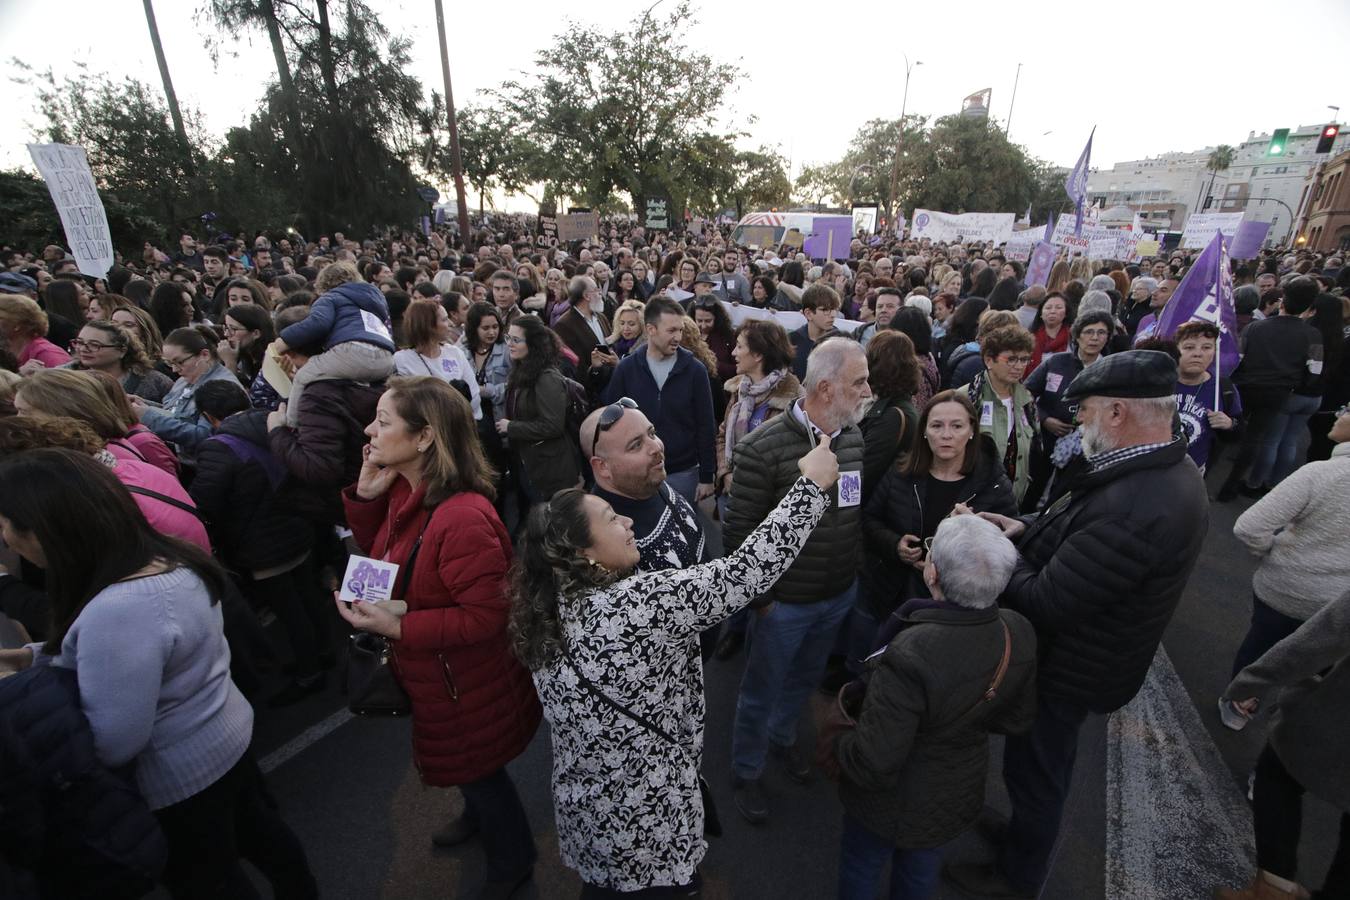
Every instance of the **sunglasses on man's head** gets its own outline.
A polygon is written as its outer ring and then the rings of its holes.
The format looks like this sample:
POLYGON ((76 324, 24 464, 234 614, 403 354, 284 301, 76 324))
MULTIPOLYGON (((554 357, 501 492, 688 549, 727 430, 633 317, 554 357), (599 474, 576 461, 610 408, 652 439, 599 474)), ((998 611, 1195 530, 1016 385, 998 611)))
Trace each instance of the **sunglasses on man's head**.
POLYGON ((592 454, 598 443, 599 435, 613 426, 621 419, 625 409, 638 409, 638 404, 630 398, 622 397, 614 403, 607 406, 602 410, 595 427, 592 442, 592 454))

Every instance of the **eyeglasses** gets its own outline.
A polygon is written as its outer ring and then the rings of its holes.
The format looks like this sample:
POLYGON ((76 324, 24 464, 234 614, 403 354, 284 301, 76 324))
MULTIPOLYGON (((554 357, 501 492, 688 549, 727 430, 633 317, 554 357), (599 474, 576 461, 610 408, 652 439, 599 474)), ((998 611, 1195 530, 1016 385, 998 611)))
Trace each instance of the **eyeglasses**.
POLYGON ((232 325, 226 322, 222 327, 226 333, 235 334, 247 333, 250 329, 240 326, 232 325))
POLYGON ((526 338, 508 335, 505 340, 506 343, 512 345, 522 345, 528 343, 526 338))
POLYGON ((591 447, 592 455, 597 445, 600 434, 610 428, 620 420, 625 409, 638 409, 638 404, 629 397, 621 397, 618 401, 605 407, 601 412, 594 429, 591 447))
POLYGON ((114 343, 105 343, 97 341, 88 341, 78 338, 69 341, 68 349, 73 352, 77 352, 83 349, 92 352, 98 352, 105 349, 121 349, 121 345, 114 343))
POLYGON ((1010 366, 1025 366, 1029 364, 1031 360, 1031 356, 1009 356, 998 360, 1010 366))
POLYGON ((180 371, 196 357, 191 356, 178 360, 172 360, 166 356, 161 358, 169 368, 174 371, 180 371))

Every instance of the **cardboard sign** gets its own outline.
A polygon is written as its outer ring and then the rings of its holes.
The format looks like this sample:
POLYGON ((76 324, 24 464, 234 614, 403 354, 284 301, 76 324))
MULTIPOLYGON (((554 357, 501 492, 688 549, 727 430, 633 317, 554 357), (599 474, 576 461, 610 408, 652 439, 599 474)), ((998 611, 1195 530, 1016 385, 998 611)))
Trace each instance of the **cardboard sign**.
POLYGON ((775 229, 771 226, 747 226, 741 229, 741 243, 746 246, 765 247, 772 246, 776 243, 774 237, 775 229))
POLYGON ((558 217, 556 225, 558 239, 563 242, 578 241, 585 241, 599 233, 599 217, 597 213, 591 212, 577 212, 558 217))
POLYGON ((1003 249, 1005 257, 1010 260, 1025 262, 1029 260, 1033 246, 1043 237, 1043 229, 1033 228, 1013 233, 1009 238, 1003 249))
POLYGON ((339 599, 348 602, 378 602, 390 600, 397 582, 398 564, 355 555, 351 555, 339 590, 339 599))
POLYGON ((34 162, 46 184, 61 221, 66 238, 81 274, 97 278, 105 277, 114 264, 114 253, 107 218, 84 148, 69 144, 27 144, 34 162))
POLYGON ((804 247, 805 236, 798 229, 789 229, 785 234, 782 242, 785 246, 800 250, 804 247))
POLYGON ((1153 257, 1158 255, 1160 248, 1160 242, 1156 239, 1145 238, 1140 240, 1136 245, 1135 250, 1135 255, 1133 261, 1137 261, 1147 257, 1153 257))

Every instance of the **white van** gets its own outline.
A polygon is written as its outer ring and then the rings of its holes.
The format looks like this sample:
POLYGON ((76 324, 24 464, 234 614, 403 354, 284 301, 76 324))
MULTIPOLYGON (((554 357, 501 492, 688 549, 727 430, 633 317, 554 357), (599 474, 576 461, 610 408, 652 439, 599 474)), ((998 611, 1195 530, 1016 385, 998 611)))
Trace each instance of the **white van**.
POLYGON ((757 248, 776 247, 784 243, 785 237, 794 231, 800 234, 802 238, 789 242, 799 246, 811 232, 815 213, 770 212, 753 212, 747 214, 738 222, 731 235, 731 240, 737 244, 744 247, 752 245, 757 248))

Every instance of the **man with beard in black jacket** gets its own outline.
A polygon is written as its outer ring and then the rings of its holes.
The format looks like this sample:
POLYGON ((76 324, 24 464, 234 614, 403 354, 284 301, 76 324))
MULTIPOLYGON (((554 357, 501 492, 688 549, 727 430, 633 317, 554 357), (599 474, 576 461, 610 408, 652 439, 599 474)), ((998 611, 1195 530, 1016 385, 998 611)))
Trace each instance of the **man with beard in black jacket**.
POLYGON ((994 865, 952 865, 946 874, 958 887, 976 897, 1035 898, 1046 878, 1071 782, 1080 728, 1089 714, 1108 714, 1127 704, 1140 688, 1200 552, 1208 524, 1208 504, 1202 477, 1188 455, 1186 436, 1174 434, 1176 365, 1168 355, 1154 351, 1129 351, 1104 358, 1075 377, 1064 397, 1077 405, 1085 464, 1059 487, 1042 514, 1015 519, 982 512, 1018 544, 1021 558, 1000 602, 1033 622, 1039 643, 1038 714, 1031 732, 1006 740, 1003 773, 1014 809, 994 865))

